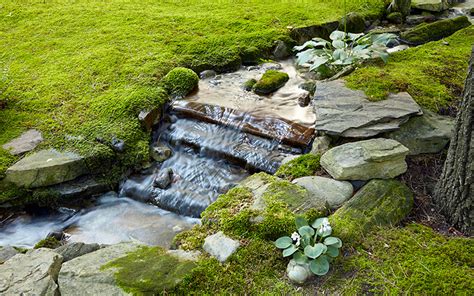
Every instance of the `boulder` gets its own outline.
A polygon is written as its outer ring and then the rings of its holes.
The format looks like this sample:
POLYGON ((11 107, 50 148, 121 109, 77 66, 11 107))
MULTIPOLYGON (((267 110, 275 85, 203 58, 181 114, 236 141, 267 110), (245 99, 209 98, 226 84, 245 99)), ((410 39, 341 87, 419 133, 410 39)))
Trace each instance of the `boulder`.
POLYGON ((57 184, 72 180, 89 172, 82 157, 72 152, 62 152, 52 149, 50 150, 42 150, 26 157, 22 159, 6 170, 6 179, 20 187, 33 188, 57 184))
POLYGON ((131 243, 123 243, 112 245, 73 259, 63 264, 59 274, 58 283, 60 287, 60 293, 63 295, 128 295, 122 289, 118 287, 114 275, 114 269, 103 269, 102 266, 111 261, 126 255, 128 253, 138 249, 139 245, 131 243))
POLYGON ((436 41, 449 36, 458 31, 471 25, 471 24, 467 16, 461 16, 451 19, 446 19, 437 21, 433 23, 423 23, 413 28, 401 33, 400 37, 407 42, 411 44, 418 45, 426 43, 432 41, 436 41))
POLYGON ((29 251, 25 254, 18 254, 8 260, 0 266, 0 295, 58 295, 57 277, 63 260, 62 256, 49 249, 42 248, 29 251))
POLYGON ((147 110, 143 110, 139 113, 138 118, 143 127, 146 131, 150 131, 154 125, 158 124, 161 118, 161 109, 159 108, 154 108, 147 110))
POLYGON ((414 201, 413 194, 406 185, 396 180, 371 180, 348 201, 332 215, 330 217, 330 222, 333 229, 333 235, 341 238, 344 242, 353 243, 360 241, 366 234, 380 226, 387 226, 396 225, 409 214, 413 206, 414 201))
POLYGON ((386 100, 375 102, 369 101, 363 91, 349 89, 345 85, 345 81, 341 80, 336 80, 319 83, 313 102, 314 109, 317 119, 315 125, 315 129, 319 131, 325 132, 330 135, 359 138, 371 137, 381 133, 398 129, 400 125, 408 120, 410 116, 422 114, 422 110, 408 93, 390 94, 386 100))
POLYGON ((7 143, 3 145, 3 149, 7 150, 13 155, 19 155, 33 150, 39 144, 43 141, 42 133, 34 129, 32 129, 23 133, 23 134, 7 143))
POLYGON ((6 261, 20 252, 14 248, 10 246, 6 246, 4 247, 0 247, 0 264, 4 263, 6 261))
POLYGON ((339 207, 346 201, 352 197, 353 191, 353 187, 351 183, 346 181, 338 181, 328 178, 316 176, 311 176, 307 177, 304 177, 293 180, 293 183, 303 187, 311 194, 313 198, 320 199, 322 203, 327 203, 331 209, 335 209, 339 207))
POLYGON ((395 140, 378 138, 374 139, 361 141, 344 144, 331 149, 321 157, 321 165, 332 177, 338 180, 359 180, 382 179, 390 179, 404 173, 407 169, 405 158, 410 150, 395 140))
POLYGON ((364 17, 360 14, 359 13, 351 12, 341 19, 339 29, 343 31, 347 28, 347 32, 355 33, 359 33, 364 32, 366 28, 365 21, 364 17))
POLYGON ((100 247, 99 245, 95 243, 91 244, 86 244, 82 242, 72 242, 59 247, 54 250, 56 253, 60 254, 63 258, 63 262, 65 262, 69 261, 73 259, 95 251, 101 248, 100 247))
POLYGON ((329 149, 331 141, 331 139, 327 136, 319 136, 321 137, 316 137, 313 142, 312 147, 310 153, 315 155, 319 154, 321 155, 325 153, 329 149))
POLYGON ((233 254, 236 252, 240 245, 239 241, 232 239, 228 237, 221 231, 217 233, 209 236, 205 238, 205 241, 203 247, 204 251, 205 251, 218 260, 223 263, 233 254))
POLYGON ((388 138, 393 139, 399 142, 409 149, 409 155, 436 153, 440 152, 447 145, 451 138, 454 127, 454 121, 452 118, 439 115, 425 110, 423 116, 413 117, 398 130, 387 134, 388 138))
POLYGON ((254 92, 260 95, 266 95, 274 92, 285 85, 289 78, 288 74, 275 70, 267 70, 258 81, 254 84, 253 89, 254 92))
POLYGON ((449 8, 449 5, 448 0, 412 0, 411 7, 414 8, 422 10, 430 11, 435 12, 440 12, 449 8))
POLYGON ((278 60, 280 60, 288 58, 290 55, 291 57, 291 49, 289 49, 285 42, 280 40, 276 40, 278 41, 275 41, 275 46, 273 50, 273 56, 278 60))
POLYGON ((311 98, 310 92, 303 90, 294 95, 294 96, 297 101, 299 106, 302 107, 306 107, 310 104, 311 98))

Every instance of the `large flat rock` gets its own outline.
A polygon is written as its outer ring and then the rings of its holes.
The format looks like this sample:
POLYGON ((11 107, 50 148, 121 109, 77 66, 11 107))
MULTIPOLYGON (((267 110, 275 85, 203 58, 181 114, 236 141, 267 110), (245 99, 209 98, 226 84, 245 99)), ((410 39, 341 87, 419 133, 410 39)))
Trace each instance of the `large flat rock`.
POLYGON ((338 180, 359 180, 382 179, 391 179, 403 173, 407 170, 407 166, 405 158, 410 150, 395 140, 379 138, 344 144, 331 149, 321 157, 321 165, 332 177, 338 180))
POLYGON ((412 5, 411 3, 412 8, 429 11, 436 12, 440 12, 449 8, 449 4, 448 0, 412 0, 412 5))
POLYGON ((351 198, 354 190, 352 184, 346 181, 339 181, 328 178, 316 176, 307 176, 309 177, 304 177, 293 180, 293 183, 303 187, 314 197, 312 198, 320 199, 323 203, 327 202, 331 209, 335 209, 339 207, 346 201, 351 198))
POLYGON ((315 129, 333 135, 337 135, 345 137, 362 138, 371 137, 384 132, 392 131, 398 129, 400 125, 406 122, 410 116, 422 114, 422 110, 408 93, 390 94, 386 100, 375 102, 369 101, 363 91, 348 89, 343 80, 334 80, 336 81, 322 82, 318 84, 313 103, 316 119, 315 129))
POLYGON ((42 133, 36 130, 32 129, 23 133, 23 134, 2 146, 6 150, 7 150, 13 155, 19 155, 32 150, 39 144, 43 141, 42 133))
POLYGON ((7 181, 11 182, 21 187, 32 188, 47 186, 61 183, 72 180, 88 172, 83 158, 75 153, 67 152, 60 152, 51 148, 50 150, 42 150, 26 157, 22 159, 6 170, 6 177, 7 181))
POLYGON ((197 119, 198 120, 226 126, 240 130, 255 135, 266 138, 274 139, 286 144, 299 147, 307 147, 311 142, 314 136, 314 129, 306 126, 280 117, 272 116, 260 116, 230 108, 214 105, 204 104, 195 102, 177 101, 173 103, 172 109, 178 116, 197 119))
POLYGON ((25 254, 18 254, 8 260, 0 266, 0 295, 58 295, 58 286, 56 282, 63 258, 62 256, 49 249, 40 248, 42 249, 31 250, 25 254))

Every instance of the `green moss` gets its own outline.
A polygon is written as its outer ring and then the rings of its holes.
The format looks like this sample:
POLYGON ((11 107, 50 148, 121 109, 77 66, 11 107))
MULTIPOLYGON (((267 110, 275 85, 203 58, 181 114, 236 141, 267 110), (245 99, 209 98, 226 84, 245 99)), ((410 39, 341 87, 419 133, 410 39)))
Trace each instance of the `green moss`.
POLYGON ((365 21, 364 16, 358 13, 353 12, 348 14, 344 17, 341 19, 340 23, 339 30, 345 31, 353 33, 357 33, 364 32, 366 27, 365 25, 365 21))
POLYGON ((267 70, 263 75, 257 82, 253 87, 254 92, 258 94, 263 94, 261 95, 269 94, 277 90, 283 86, 289 79, 288 74, 275 70, 267 70))
POLYGON ((171 96, 176 97, 184 97, 197 87, 199 81, 199 77, 193 70, 181 67, 177 67, 170 71, 161 81, 161 83, 171 96))
POLYGON ((125 291, 134 295, 156 295, 161 294, 173 289, 196 265, 193 261, 183 261, 166 253, 161 247, 142 247, 136 251, 129 253, 125 256, 114 260, 103 266, 102 269, 114 268, 115 272, 115 278, 118 285, 125 291))
POLYGON ((451 35, 457 31, 467 27, 472 26, 467 16, 459 16, 459 17, 437 21, 433 23, 424 23, 417 26, 405 32, 401 33, 401 38, 413 44, 417 45, 426 43, 432 41, 436 41, 451 35))
POLYGON ((349 87, 364 90, 371 100, 375 101, 385 99, 389 92, 408 92, 418 104, 435 112, 442 108, 448 107, 456 104, 462 93, 466 72, 474 38, 474 26, 470 26, 445 39, 450 45, 444 45, 441 41, 433 42, 403 51, 392 54, 387 64, 380 63, 370 64, 358 69, 346 78, 349 87))
POLYGON ((257 80, 255 79, 250 79, 246 81, 243 85, 243 89, 247 91, 251 91, 254 86, 257 82, 257 80))
POLYGON ((61 247, 61 242, 59 241, 54 237, 48 237, 38 242, 34 247, 34 249, 45 248, 54 249, 59 247, 60 245, 61 247))
POLYGON ((291 180, 302 177, 307 176, 311 176, 315 174, 320 167, 320 155, 306 154, 296 158, 281 166, 277 171, 275 175, 279 177, 291 180))
POLYGON ((387 20, 391 22, 392 23, 397 24, 401 24, 403 21, 403 16, 401 12, 393 12, 387 15, 387 20))
POLYGON ((474 261, 471 255, 474 251, 474 240, 470 238, 447 238, 422 225, 411 224, 403 228, 393 228, 381 229, 366 238, 363 245, 359 246, 351 255, 339 260, 333 271, 327 278, 324 284, 317 290, 322 294, 357 295, 365 294, 386 295, 397 295, 401 294, 416 295, 469 295, 474 288, 474 261))

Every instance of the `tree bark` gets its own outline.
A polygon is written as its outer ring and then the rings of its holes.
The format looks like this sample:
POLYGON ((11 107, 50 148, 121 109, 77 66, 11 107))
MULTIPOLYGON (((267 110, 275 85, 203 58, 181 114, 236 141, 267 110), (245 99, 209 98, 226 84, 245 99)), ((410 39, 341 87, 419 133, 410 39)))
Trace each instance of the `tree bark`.
POLYGON ((465 84, 463 99, 460 110, 457 116, 455 129, 451 141, 447 157, 440 180, 438 182, 434 196, 434 201, 442 213, 453 226, 468 235, 474 235, 474 183, 474 140, 473 136, 474 116, 474 79, 473 75, 474 51, 473 47, 470 60, 468 74, 465 84))

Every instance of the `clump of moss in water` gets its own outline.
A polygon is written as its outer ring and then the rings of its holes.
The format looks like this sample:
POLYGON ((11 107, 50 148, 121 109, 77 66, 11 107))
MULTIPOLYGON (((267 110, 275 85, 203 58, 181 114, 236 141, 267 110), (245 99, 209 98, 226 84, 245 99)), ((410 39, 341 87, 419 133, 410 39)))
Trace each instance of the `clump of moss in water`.
POLYGON ((306 176, 311 176, 315 174, 320 168, 320 159, 321 157, 318 153, 317 155, 311 154, 305 154, 294 159, 283 165, 279 168, 275 174, 276 176, 290 180, 306 176))
POLYGON ((263 75, 260 80, 258 80, 253 87, 254 92, 258 94, 269 94, 277 90, 283 86, 289 79, 288 74, 275 70, 267 70, 263 75))
POLYGON ((243 85, 242 88, 246 91, 251 91, 254 86, 257 82, 257 80, 255 79, 251 79, 247 80, 243 85))
POLYGON ((61 242, 54 237, 48 237, 38 242, 34 247, 34 249, 45 248, 53 249, 57 248, 61 246, 61 242))
POLYGON ((199 77, 193 70, 181 67, 177 67, 172 70, 166 75, 165 75, 161 81, 161 85, 165 88, 170 95, 174 97, 184 97, 197 87, 199 81, 199 77))

